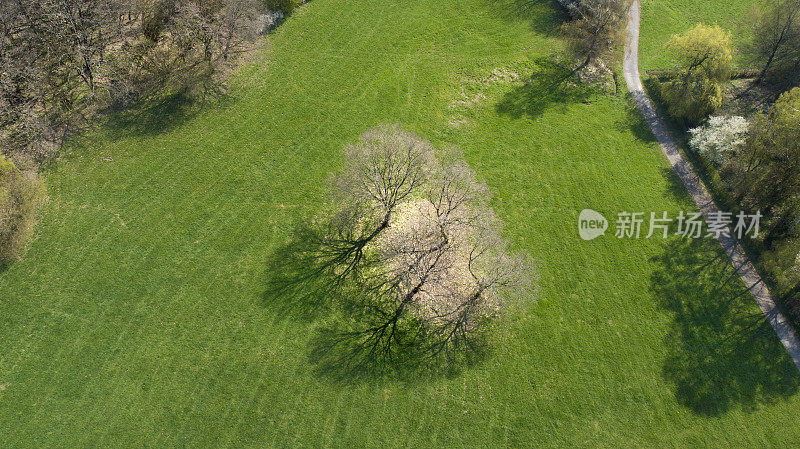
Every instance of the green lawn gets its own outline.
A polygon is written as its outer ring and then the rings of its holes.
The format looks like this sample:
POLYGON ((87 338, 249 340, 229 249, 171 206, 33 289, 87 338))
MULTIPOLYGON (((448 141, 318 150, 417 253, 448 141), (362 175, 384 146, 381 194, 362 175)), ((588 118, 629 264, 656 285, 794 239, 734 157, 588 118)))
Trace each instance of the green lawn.
POLYGON ((575 232, 579 210, 592 207, 612 219, 619 210, 675 212, 690 205, 659 150, 625 97, 582 96, 574 92, 543 92, 538 87, 489 81, 492 70, 503 67, 530 76, 539 57, 559 51, 557 14, 550 3, 498 0, 363 2, 315 0, 299 9, 270 39, 268 54, 239 72, 225 101, 199 110, 173 103, 117 121, 75 140, 47 176, 51 196, 26 259, 0 273, 0 447, 499 447, 759 447, 800 445, 800 377, 749 298, 727 302, 723 289, 691 269, 717 247, 687 247, 679 241, 599 239, 584 243, 575 232), (539 261, 539 291, 510 313, 492 338, 489 357, 454 376, 343 382, 319 374, 310 355, 319 319, 291 301, 264 302, 270 253, 287 239, 293 223, 320 208, 325 180, 341 163, 342 146, 376 123, 396 121, 438 144, 457 144, 493 192, 493 207, 506 222, 505 236, 539 261))
MULTIPOLYGON (((747 22, 753 8, 759 3, 755 0, 642 0, 642 16, 640 42, 640 62, 642 73, 646 70, 674 68, 676 63, 668 51, 664 50, 664 44, 675 34, 683 33, 701 22, 710 25, 717 25, 731 32, 733 45, 740 48, 746 42, 751 31, 747 22)), ((735 52, 735 61, 740 65, 746 65, 741 54, 735 52)))

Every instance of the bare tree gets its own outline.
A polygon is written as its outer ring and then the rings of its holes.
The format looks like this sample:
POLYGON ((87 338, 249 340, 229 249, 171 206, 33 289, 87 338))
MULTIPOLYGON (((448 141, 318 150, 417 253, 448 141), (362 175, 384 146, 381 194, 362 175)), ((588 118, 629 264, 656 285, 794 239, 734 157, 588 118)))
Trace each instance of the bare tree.
MULTIPOLYGON (((383 367, 412 354, 418 361, 445 356, 452 359, 477 351, 486 326, 503 309, 502 292, 512 286, 523 285, 529 274, 523 259, 512 254, 500 234, 500 222, 488 206, 488 188, 480 182, 458 152, 441 153, 435 162, 429 160, 431 145, 395 127, 378 127, 366 133, 358 144, 349 148, 350 160, 340 182, 345 202, 360 205, 336 216, 337 229, 357 229, 357 238, 342 238, 339 231, 329 240, 351 246, 346 258, 335 259, 332 279, 345 289, 347 315, 351 320, 346 330, 332 333, 333 345, 346 348, 333 363, 355 368, 367 366, 383 367), (342 283, 341 274, 354 272, 358 263, 358 273, 342 283)), ((321 245, 325 252, 332 245, 321 245)))
POLYGON ((572 72, 577 73, 595 62, 613 63, 618 56, 625 36, 625 25, 630 4, 630 0, 584 0, 569 4, 568 10, 573 18, 561 27, 568 40, 569 47, 575 58, 581 62, 572 72))
POLYGON ((255 28, 254 24, 258 7, 255 0, 228 0, 217 14, 215 20, 217 39, 219 43, 219 54, 225 61, 232 55, 242 52, 246 47, 245 43, 251 40, 255 37, 255 28))
POLYGON ((275 260, 270 265, 269 296, 276 298, 295 296, 298 301, 312 302, 319 305, 320 299, 330 296, 356 280, 361 286, 364 271, 373 269, 376 263, 375 257, 365 257, 371 246, 389 227, 398 206, 412 196, 420 196, 426 181, 426 175, 434 159, 433 148, 429 143, 395 125, 382 125, 363 133, 357 142, 345 147, 346 164, 343 172, 332 180, 332 192, 329 212, 300 224, 294 232, 292 240, 276 251, 275 260))
POLYGON ((321 247, 330 251, 330 256, 335 263, 344 267, 338 278, 355 270, 362 261, 365 247, 387 229, 398 206, 422 187, 426 180, 426 175, 434 158, 433 149, 429 142, 403 130, 397 125, 383 125, 365 132, 356 144, 348 145, 345 156, 347 163, 344 173, 335 180, 338 202, 342 207, 331 222, 328 243, 321 247))

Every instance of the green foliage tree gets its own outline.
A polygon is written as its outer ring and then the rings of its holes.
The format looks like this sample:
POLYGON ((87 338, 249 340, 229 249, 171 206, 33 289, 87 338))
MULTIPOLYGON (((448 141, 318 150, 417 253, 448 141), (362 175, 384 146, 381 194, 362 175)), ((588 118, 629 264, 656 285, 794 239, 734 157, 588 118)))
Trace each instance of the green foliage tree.
POLYGON ((756 9, 752 23, 753 38, 744 51, 763 69, 752 85, 765 81, 782 90, 800 84, 800 0, 771 0, 756 9))
POLYGON ((758 114, 751 124, 747 140, 726 171, 728 180, 733 186, 737 198, 743 206, 751 210, 760 209, 768 220, 765 229, 765 244, 768 248, 775 242, 789 236, 800 212, 800 88, 795 88, 781 95, 769 112, 758 114))
POLYGON ((662 96, 668 104, 670 114, 691 124, 698 123, 717 110, 722 105, 722 84, 729 80, 732 61, 730 34, 717 26, 698 25, 682 35, 675 35, 667 45, 667 48, 673 51, 680 64, 680 72, 677 77, 662 86, 662 96))
POLYGON ((0 157, 0 264, 7 263, 19 258, 23 252, 31 236, 37 212, 45 196, 44 184, 34 175, 21 172, 9 159, 0 157))

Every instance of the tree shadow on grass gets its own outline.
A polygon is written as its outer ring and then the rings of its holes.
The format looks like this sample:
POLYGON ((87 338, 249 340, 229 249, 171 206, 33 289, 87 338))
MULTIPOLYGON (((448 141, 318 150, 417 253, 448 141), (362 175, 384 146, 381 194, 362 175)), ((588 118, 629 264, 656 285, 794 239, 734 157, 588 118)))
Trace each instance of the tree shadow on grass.
POLYGON ((580 84, 575 80, 571 70, 558 62, 548 58, 541 58, 536 61, 537 67, 524 85, 517 87, 505 94, 496 107, 498 113, 517 119, 526 116, 534 120, 554 105, 559 105, 564 108, 573 103, 588 101, 594 91, 591 87, 580 84))
MULTIPOLYGON (((658 142, 636 106, 631 99, 627 106, 625 118, 616 123, 617 129, 623 132, 630 131, 639 140, 646 143, 656 145, 654 150, 661 153, 661 149, 657 146, 658 142)), ((667 183, 667 188, 665 193, 665 197, 686 207, 694 207, 691 198, 688 194, 687 190, 680 178, 671 166, 660 169, 661 175, 667 183)))
POLYGON ((391 345, 391 354, 371 352, 369 328, 383 317, 370 294, 346 282, 338 282, 336 276, 337 270, 332 268, 320 247, 325 227, 307 221, 299 220, 289 238, 272 253, 268 260, 265 275, 266 287, 260 298, 261 304, 277 318, 298 320, 316 329, 309 343, 308 358, 316 374, 342 383, 371 382, 382 380, 395 380, 405 382, 414 382, 433 377, 452 376, 483 359, 487 353, 485 335, 479 334, 464 351, 437 353, 433 355, 430 346, 413 322, 399 326, 397 330, 399 344, 391 345))
POLYGON ((671 201, 676 202, 686 209, 694 209, 696 206, 689 195, 685 185, 683 183, 675 171, 670 167, 668 168, 663 168, 659 171, 666 182, 666 191, 664 192, 664 196, 671 201))
POLYGON ((674 321, 666 339, 670 354, 663 369, 664 377, 674 384, 677 400, 698 415, 717 416, 737 405, 748 411, 756 409, 762 403, 769 403, 796 394, 800 385, 800 375, 769 324, 754 303, 752 297, 715 240, 705 239, 677 239, 666 242, 664 253, 651 260, 656 268, 651 279, 651 288, 659 298, 660 306, 674 313, 674 321))
POLYGON ((331 287, 326 264, 316 256, 316 242, 320 240, 319 230, 304 221, 298 221, 288 239, 273 252, 268 259, 265 274, 266 288, 261 297, 261 304, 268 308, 278 317, 284 318, 291 317, 312 323, 323 311, 330 311, 329 304, 336 302, 337 290, 331 287))
POLYGON ((616 125, 617 129, 622 132, 628 131, 632 132, 635 137, 643 142, 650 143, 657 143, 656 139, 637 107, 634 103, 630 94, 627 95, 630 100, 627 104, 625 118, 617 122, 616 125))
POLYGON ((107 118, 106 125, 116 136, 153 136, 171 131, 194 117, 205 107, 209 106, 226 104, 229 100, 224 95, 212 96, 198 101, 181 92, 177 92, 160 98, 141 102, 126 109, 109 109, 105 111, 107 118))
POLYGON ((487 358, 490 353, 484 334, 473 348, 457 354, 440 354, 433 357, 422 348, 412 345, 396 349, 391 359, 374 360, 368 357, 356 330, 363 324, 349 322, 345 319, 331 320, 318 328, 310 344, 309 360, 316 374, 340 383, 348 384, 361 383, 373 383, 379 381, 396 381, 411 384, 434 378, 454 378, 467 369, 476 365, 487 358))
POLYGON ((569 17, 565 9, 558 4, 556 0, 489 0, 490 4, 499 11, 502 18, 509 21, 520 20, 528 21, 532 30, 537 33, 548 36, 555 36, 559 34, 560 24, 567 20, 569 17))

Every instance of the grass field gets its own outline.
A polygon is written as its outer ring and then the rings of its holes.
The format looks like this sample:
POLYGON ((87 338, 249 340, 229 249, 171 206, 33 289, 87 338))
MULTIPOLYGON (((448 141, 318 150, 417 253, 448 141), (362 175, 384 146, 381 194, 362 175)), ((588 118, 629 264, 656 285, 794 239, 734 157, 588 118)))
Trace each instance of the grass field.
POLYGON ((0 447, 536 447, 788 447, 799 444, 800 377, 769 327, 757 321, 758 310, 748 298, 730 302, 712 280, 692 270, 717 248, 658 239, 580 241, 575 228, 579 210, 589 207, 613 217, 619 211, 676 211, 691 205, 627 98, 548 90, 495 80, 490 73, 499 67, 530 76, 538 58, 559 51, 558 14, 549 3, 513 3, 509 0, 363 2, 318 0, 304 6, 271 37, 268 51, 238 74, 226 99, 198 110, 175 101, 116 120, 75 140, 47 175, 51 197, 27 257, 0 273, 0 447), (287 239, 293 223, 320 208, 326 179, 341 163, 342 146, 376 123, 396 121, 436 143, 462 146, 470 163, 493 190, 493 208, 506 222, 505 236, 539 261, 539 292, 509 313, 492 339, 488 359, 453 376, 343 382, 319 374, 310 355, 320 319, 289 300, 265 302, 266 265, 272 251, 287 239))

